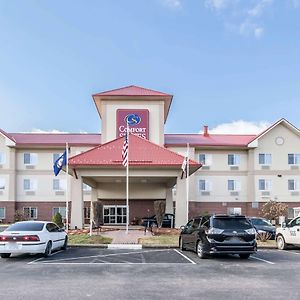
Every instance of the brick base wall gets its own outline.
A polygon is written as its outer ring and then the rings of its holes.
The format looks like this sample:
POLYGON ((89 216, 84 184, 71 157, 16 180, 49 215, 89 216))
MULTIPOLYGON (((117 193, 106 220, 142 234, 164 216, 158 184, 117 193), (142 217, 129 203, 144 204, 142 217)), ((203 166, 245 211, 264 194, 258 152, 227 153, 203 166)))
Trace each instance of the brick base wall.
POLYGON ((2 223, 12 223, 14 222, 15 206, 15 202, 13 201, 0 201, 0 207, 4 207, 5 209, 5 219, 1 219, 2 223))

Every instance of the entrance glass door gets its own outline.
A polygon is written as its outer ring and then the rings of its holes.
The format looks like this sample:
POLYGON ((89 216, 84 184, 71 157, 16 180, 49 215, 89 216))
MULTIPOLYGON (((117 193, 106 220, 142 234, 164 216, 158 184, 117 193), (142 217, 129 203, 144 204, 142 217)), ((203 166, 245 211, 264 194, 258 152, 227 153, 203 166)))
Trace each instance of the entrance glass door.
POLYGON ((126 206, 118 205, 104 205, 103 208, 103 213, 104 223, 107 224, 126 224, 126 206))

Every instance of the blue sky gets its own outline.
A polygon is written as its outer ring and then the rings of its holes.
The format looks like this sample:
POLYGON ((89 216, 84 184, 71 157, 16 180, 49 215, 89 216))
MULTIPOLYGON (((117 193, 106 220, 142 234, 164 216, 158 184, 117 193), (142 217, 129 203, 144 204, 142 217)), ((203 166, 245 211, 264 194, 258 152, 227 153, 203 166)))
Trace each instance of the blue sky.
POLYGON ((211 128, 219 127, 234 132, 239 128, 258 130, 282 117, 286 118, 296 126, 300 127, 299 109, 300 99, 300 0, 130 0, 66 1, 0 0, 0 128, 10 132, 40 130, 49 131, 56 130, 68 132, 99 132, 101 124, 90 94, 133 84, 173 94, 174 98, 165 131, 169 133, 197 133, 205 123, 211 128))

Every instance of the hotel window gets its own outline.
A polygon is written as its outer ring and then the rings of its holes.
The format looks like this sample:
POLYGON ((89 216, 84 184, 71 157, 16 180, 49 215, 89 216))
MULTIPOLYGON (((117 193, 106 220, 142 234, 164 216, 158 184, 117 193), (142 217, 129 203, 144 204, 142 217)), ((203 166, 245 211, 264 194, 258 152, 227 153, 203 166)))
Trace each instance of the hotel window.
POLYGON ((300 154, 288 154, 288 164, 291 165, 296 165, 300 164, 300 154))
POLYGON ((262 165, 271 165, 272 163, 272 156, 271 154, 261 153, 259 155, 259 164, 262 165))
POLYGON ((291 191, 299 191, 300 189, 300 181, 296 180, 291 179, 293 180, 288 180, 288 190, 291 191))
POLYGON ((272 188, 272 182, 271 180, 259 179, 259 190, 264 191, 270 191, 272 188))
POLYGON ((37 219, 37 208, 35 207, 24 207, 23 209, 25 218, 30 219, 37 219))
POLYGON ((240 207, 230 207, 229 209, 228 207, 228 211, 227 209, 229 215, 241 215, 241 211, 242 212, 240 207))
POLYGON ((24 164, 27 165, 36 165, 37 163, 37 157, 38 157, 36 153, 24 153, 24 164))
POLYGON ((201 153, 200 155, 199 153, 199 162, 204 166, 210 166, 212 163, 212 155, 210 154, 205 154, 201 153))
POLYGON ((64 220, 66 217, 66 207, 56 207, 54 208, 53 209, 53 217, 56 213, 60 213, 60 214, 64 220))
POLYGON ((228 165, 233 166, 238 166, 240 163, 240 155, 238 154, 228 154, 228 165))
POLYGON ((0 152, 0 165, 1 165, 5 164, 6 158, 6 156, 4 152, 0 152))
POLYGON ((91 191, 92 188, 88 185, 83 183, 83 191, 87 191, 85 192, 91 191))
POLYGON ((66 181, 63 179, 53 179, 53 190, 58 191, 65 191, 66 189, 66 181))
POLYGON ((5 219, 5 208, 4 207, 0 207, 0 220, 3 219, 5 219))
POLYGON ((63 154, 61 153, 53 153, 53 165, 55 163, 58 158, 63 154))
POLYGON ((199 190, 202 191, 210 191, 212 190, 212 186, 211 182, 210 182, 206 180, 199 180, 199 190))
POLYGON ((23 187, 25 191, 33 191, 37 189, 37 181, 32 179, 24 179, 23 183, 23 187))
POLYGON ((0 190, 4 190, 5 188, 5 179, 4 178, 0 178, 0 190))
POLYGON ((228 190, 231 191, 240 191, 241 189, 241 185, 239 181, 235 180, 228 180, 228 190))

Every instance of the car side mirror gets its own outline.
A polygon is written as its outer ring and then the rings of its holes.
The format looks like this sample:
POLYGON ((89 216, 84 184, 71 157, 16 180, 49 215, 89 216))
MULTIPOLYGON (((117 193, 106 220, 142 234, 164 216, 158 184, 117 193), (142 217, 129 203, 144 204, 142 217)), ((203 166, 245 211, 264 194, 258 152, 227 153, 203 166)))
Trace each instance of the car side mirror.
POLYGON ((286 222, 282 222, 281 226, 283 227, 281 228, 286 228, 287 226, 286 222))
POLYGON ((185 228, 185 226, 183 224, 181 227, 180 225, 180 229, 183 231, 185 228))

